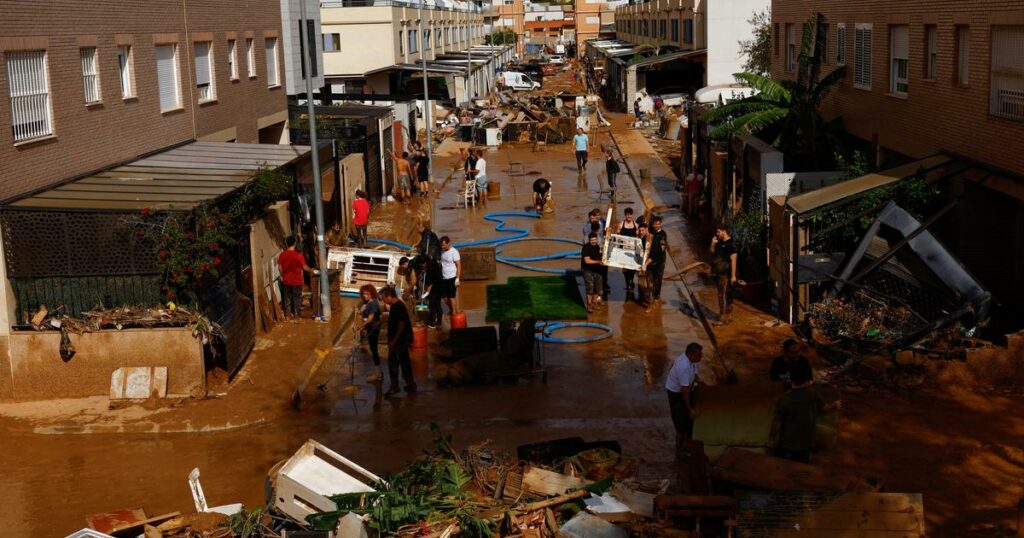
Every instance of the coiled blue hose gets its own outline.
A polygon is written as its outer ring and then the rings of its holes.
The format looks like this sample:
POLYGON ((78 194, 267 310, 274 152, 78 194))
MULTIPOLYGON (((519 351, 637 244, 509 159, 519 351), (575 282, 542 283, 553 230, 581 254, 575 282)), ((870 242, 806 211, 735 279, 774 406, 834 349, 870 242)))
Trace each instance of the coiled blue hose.
POLYGON ((606 325, 592 322, 565 322, 557 321, 555 322, 537 322, 537 327, 542 330, 536 338, 542 342, 568 344, 571 343, 584 343, 598 341, 612 336, 612 328, 606 325), (589 336, 570 338, 562 338, 550 336, 555 331, 570 328, 581 328, 579 327, 600 329, 605 332, 589 336))
MULTIPOLYGON (((497 223, 495 230, 499 232, 510 232, 514 235, 456 243, 452 245, 457 248, 490 245, 498 246, 523 241, 549 241, 564 242, 582 246, 582 241, 570 238, 558 237, 530 238, 530 233, 527 229, 509 227, 505 218, 510 217, 541 218, 539 214, 528 212, 495 212, 486 214, 483 219, 497 223)), ((580 270, 573 270, 553 269, 529 266, 524 263, 579 257, 579 250, 574 250, 540 256, 524 257, 516 257, 500 256, 503 249, 495 249, 496 261, 515 267, 526 270, 563 275, 573 275, 578 274, 580 270)), ((371 243, 389 245, 407 251, 413 250, 413 247, 394 241, 382 239, 368 238, 367 242, 371 243)))

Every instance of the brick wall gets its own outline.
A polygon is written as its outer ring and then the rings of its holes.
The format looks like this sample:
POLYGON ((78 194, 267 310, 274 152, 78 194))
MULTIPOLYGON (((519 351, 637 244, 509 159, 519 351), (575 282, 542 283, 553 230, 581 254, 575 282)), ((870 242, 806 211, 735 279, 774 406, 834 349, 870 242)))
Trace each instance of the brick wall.
POLYGON ((223 139, 235 138, 239 142, 258 142, 258 119, 285 111, 283 44, 278 45, 280 88, 268 88, 263 38, 280 35, 280 6, 277 0, 252 0, 241 10, 235 3, 193 0, 182 3, 151 0, 129 3, 114 0, 29 2, 17 0, 0 0, 4 23, 0 27, 0 125, 10 126, 12 118, 4 51, 46 49, 54 138, 15 145, 10 128, 0 129, 0 200, 29 192, 181 142, 221 132, 223 139), (154 41, 172 40, 177 43, 182 111, 160 113, 154 41), (216 101, 197 105, 193 41, 211 40, 216 101), (79 47, 97 46, 102 104, 85 106, 79 47), (132 44, 135 98, 122 100, 118 64, 119 44, 132 44), (238 81, 228 80, 227 41, 230 37, 238 39, 238 81), (245 36, 255 37, 256 79, 246 76, 245 36))
POLYGON ((796 40, 799 45, 802 23, 819 11, 826 16, 829 27, 829 71, 835 67, 837 23, 846 24, 846 77, 824 103, 823 110, 828 117, 842 116, 847 130, 858 137, 907 156, 917 158, 947 150, 1024 175, 1024 122, 1000 118, 989 113, 990 28, 993 24, 1024 25, 1024 11, 1019 0, 977 0, 967 3, 950 0, 923 0, 915 2, 895 2, 879 0, 777 0, 772 2, 773 40, 779 45, 773 50, 772 73, 773 78, 793 78, 794 74, 785 70, 785 23, 796 24, 796 40), (890 25, 904 24, 909 26, 909 88, 906 97, 890 95, 890 25), (871 23, 873 32, 871 61, 872 83, 870 90, 855 88, 853 83, 855 58, 854 43, 855 23, 871 23), (956 83, 956 25, 970 25, 969 82, 965 88, 956 83), (938 65, 934 80, 925 80, 925 24, 936 25, 938 33, 938 65))

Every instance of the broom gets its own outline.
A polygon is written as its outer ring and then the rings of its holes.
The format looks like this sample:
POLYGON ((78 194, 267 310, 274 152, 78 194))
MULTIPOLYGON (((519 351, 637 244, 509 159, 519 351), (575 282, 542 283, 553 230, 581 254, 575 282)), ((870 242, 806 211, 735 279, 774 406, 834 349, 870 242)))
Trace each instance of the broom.
MULTIPOLYGON (((687 293, 689 302, 697 317, 705 331, 711 344, 715 357, 726 373, 724 379, 719 379, 720 384, 735 384, 739 381, 735 370, 726 363, 725 359, 719 351, 716 337, 693 290, 688 285, 684 277, 685 273, 694 269, 701 268, 707 268, 707 264, 703 262, 695 262, 690 264, 678 271, 666 277, 665 280, 676 278, 681 282, 687 293)), ((678 287, 677 292, 684 301, 688 299, 678 287)))

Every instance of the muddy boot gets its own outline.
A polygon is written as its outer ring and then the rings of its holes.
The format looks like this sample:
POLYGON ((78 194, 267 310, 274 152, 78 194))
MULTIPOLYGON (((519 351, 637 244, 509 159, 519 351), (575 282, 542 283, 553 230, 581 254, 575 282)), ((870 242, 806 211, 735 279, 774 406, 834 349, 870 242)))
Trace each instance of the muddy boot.
POLYGON ((380 367, 376 367, 367 375, 366 380, 369 383, 375 383, 383 381, 383 373, 380 367))
POLYGON ((587 298, 587 302, 586 309, 588 313, 592 313, 594 310, 594 302, 592 297, 588 296, 587 298))

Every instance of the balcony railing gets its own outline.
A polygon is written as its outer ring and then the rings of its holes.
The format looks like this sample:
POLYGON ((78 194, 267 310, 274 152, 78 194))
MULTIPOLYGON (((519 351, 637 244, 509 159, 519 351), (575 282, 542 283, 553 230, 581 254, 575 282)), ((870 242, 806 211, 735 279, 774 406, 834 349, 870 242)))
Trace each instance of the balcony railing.
POLYGON ((407 0, 321 0, 321 8, 368 7, 403 7, 417 9, 428 9, 432 10, 475 13, 482 13, 482 8, 477 3, 460 0, 429 0, 423 1, 407 0))

